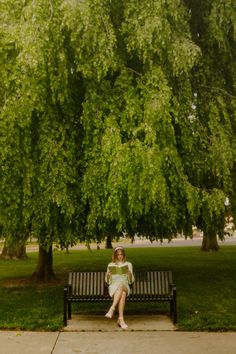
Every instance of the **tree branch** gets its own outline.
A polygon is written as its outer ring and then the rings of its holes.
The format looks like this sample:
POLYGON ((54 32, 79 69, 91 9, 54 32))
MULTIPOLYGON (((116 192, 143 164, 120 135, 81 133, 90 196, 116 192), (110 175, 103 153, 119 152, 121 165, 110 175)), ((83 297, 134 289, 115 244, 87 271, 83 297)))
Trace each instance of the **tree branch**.
POLYGON ((219 87, 210 86, 206 85, 200 85, 200 87, 208 88, 214 90, 218 91, 217 90, 222 92, 226 95, 232 98, 236 98, 236 96, 233 95, 229 93, 225 90, 219 87))
POLYGON ((142 74, 133 69, 129 67, 126 68, 131 71, 137 75, 140 76, 142 76, 142 74))
POLYGON ((50 16, 50 20, 51 20, 53 16, 53 11, 54 13, 53 8, 52 0, 50 0, 50 9, 51 13, 50 16))

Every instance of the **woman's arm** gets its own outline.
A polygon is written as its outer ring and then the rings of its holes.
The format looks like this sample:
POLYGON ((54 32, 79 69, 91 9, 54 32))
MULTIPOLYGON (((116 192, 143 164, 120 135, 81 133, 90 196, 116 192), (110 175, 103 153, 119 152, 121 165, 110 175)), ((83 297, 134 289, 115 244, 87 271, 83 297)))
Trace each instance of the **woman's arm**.
POLYGON ((128 267, 129 269, 127 273, 128 277, 128 281, 130 285, 131 284, 133 283, 135 279, 134 280, 133 268, 132 264, 130 262, 126 262, 128 263, 128 267))
POLYGON ((111 264, 108 264, 107 269, 105 276, 105 281, 109 286, 111 284, 112 280, 112 274, 109 270, 109 265, 111 264))

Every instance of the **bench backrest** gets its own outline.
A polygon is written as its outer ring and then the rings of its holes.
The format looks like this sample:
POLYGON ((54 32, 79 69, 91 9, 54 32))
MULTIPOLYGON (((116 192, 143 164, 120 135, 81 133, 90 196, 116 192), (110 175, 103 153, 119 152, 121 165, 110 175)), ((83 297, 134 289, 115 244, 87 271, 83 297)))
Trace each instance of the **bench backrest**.
POLYGON ((71 287, 70 290, 72 295, 77 296, 102 296, 106 295, 105 280, 105 272, 70 272, 69 275, 68 285, 71 287))
MULTIPOLYGON (((69 284, 69 296, 96 298, 107 297, 108 295, 107 288, 105 285, 105 272, 70 272, 69 275, 68 286, 69 284)), ((172 271, 143 271, 141 272, 135 272, 135 281, 132 286, 131 297, 137 295, 156 295, 160 296, 170 294, 170 284, 172 284, 172 271)))
POLYGON ((145 271, 143 272, 136 272, 135 275, 135 281, 133 285, 132 284, 131 298, 132 296, 141 295, 152 295, 162 296, 169 294, 170 292, 170 284, 172 284, 173 283, 172 278, 172 272, 170 271, 145 271))

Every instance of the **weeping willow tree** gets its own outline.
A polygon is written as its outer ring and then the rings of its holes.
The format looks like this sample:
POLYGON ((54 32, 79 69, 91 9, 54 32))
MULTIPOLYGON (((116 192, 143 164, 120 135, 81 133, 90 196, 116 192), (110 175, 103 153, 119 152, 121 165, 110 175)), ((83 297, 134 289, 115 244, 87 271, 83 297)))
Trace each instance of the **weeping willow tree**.
POLYGON ((59 242, 63 247, 73 243, 78 239, 79 229, 78 225, 82 223, 79 186, 80 174, 80 147, 82 143, 82 137, 79 117, 81 113, 81 103, 83 99, 83 87, 79 73, 74 72, 73 53, 67 43, 68 33, 61 28, 61 1, 39 1, 31 2, 19 1, 14 4, 10 1, 4 1, 1 6, 4 21, 1 28, 2 49, 5 68, 2 69, 4 94, 2 102, 1 121, 1 218, 3 226, 2 233, 8 243, 18 243, 22 237, 24 242, 29 236, 37 238, 39 245, 39 261, 34 276, 43 279, 48 279, 54 276, 52 266, 52 242, 59 242), (9 55, 12 60, 8 63, 9 55))
MULTIPOLYGON (((202 54, 197 64, 193 67, 192 87, 195 97, 194 101, 195 109, 192 118, 194 129, 198 135, 193 153, 189 155, 194 162, 194 170, 191 170, 191 179, 193 184, 200 188, 202 201, 200 213, 197 223, 198 227, 204 231, 202 250, 218 250, 217 235, 220 239, 224 239, 225 213, 224 199, 226 195, 235 196, 235 186, 233 168, 235 164, 235 124, 236 112, 235 108, 236 100, 236 9, 234 1, 198 1, 186 0, 191 12, 191 27, 193 40, 201 49, 202 54)), ((231 204, 235 203, 234 196, 231 200, 231 204)))
MULTIPOLYGON (((217 71, 222 63, 234 63, 228 48, 221 45, 222 38, 234 40, 231 22, 227 13, 218 11, 222 2, 201 2, 198 9, 192 1, 175 0, 129 1, 92 0, 19 1, 2 0, 1 5, 1 23, 0 27, 1 55, 0 77, 2 82, 1 93, 0 148, 1 160, 0 179, 0 223, 3 236, 8 243, 25 243, 29 236, 37 238, 39 245, 39 260, 34 276, 45 279, 53 277, 52 243, 57 241, 63 248, 80 240, 102 242, 108 235, 112 239, 125 232, 132 237, 136 234, 147 236, 150 240, 168 238, 179 232, 191 235, 193 225, 199 226, 207 236, 221 234, 224 221, 224 199, 232 189, 231 174, 233 155, 229 142, 232 137, 232 115, 235 111, 230 96, 234 96, 233 69, 217 71), (224 87, 227 75, 233 79, 224 87)), ((231 1, 227 11, 234 12, 231 1)))
POLYGON ((1 53, 0 58, 0 78, 1 82, 0 93, 0 105, 1 109, 0 130, 0 141, 1 143, 0 156, 1 165, 0 172, 1 179, 0 186, 1 195, 0 200, 0 224, 2 224, 1 233, 5 238, 4 248, 2 252, 2 257, 11 258, 22 258, 26 256, 25 249, 25 242, 29 235, 29 214, 27 210, 21 206, 28 203, 29 192, 28 187, 28 183, 30 172, 30 167, 28 170, 28 144, 29 132, 26 127, 23 116, 24 108, 21 99, 18 100, 19 94, 18 90, 21 73, 21 67, 16 63, 16 59, 19 53, 15 40, 20 20, 21 7, 18 1, 15 7, 11 6, 6 2, 1 2, 0 14, 1 12, 0 49, 1 53), (16 125, 16 119, 18 119, 18 124, 16 125))
MULTIPOLYGON (((83 147, 85 168, 82 185, 83 200, 87 207, 86 236, 91 239, 95 235, 102 237, 108 233, 117 234, 125 230, 132 237, 136 232, 151 239, 164 238, 171 238, 174 233, 183 231, 190 234, 192 225, 198 214, 198 193, 189 181, 184 169, 182 158, 178 150, 178 138, 175 131, 176 122, 190 115, 193 96, 191 89, 190 72, 200 54, 200 50, 192 41, 188 24, 189 18, 188 13, 182 2, 178 1, 178 6, 171 1, 155 1, 144 3, 139 1, 113 2, 110 8, 109 1, 81 2, 69 2, 68 6, 71 10, 66 22, 72 33, 74 28, 78 29, 73 36, 73 44, 77 51, 76 60, 78 68, 86 79, 86 91, 81 120, 85 131, 83 147), (91 47, 86 44, 86 51, 78 45, 84 37, 90 39, 91 47), (102 45, 104 55, 100 56, 102 45), (99 28, 94 29, 96 23, 99 28)), ((190 128, 186 125, 185 137, 191 141, 190 128)))

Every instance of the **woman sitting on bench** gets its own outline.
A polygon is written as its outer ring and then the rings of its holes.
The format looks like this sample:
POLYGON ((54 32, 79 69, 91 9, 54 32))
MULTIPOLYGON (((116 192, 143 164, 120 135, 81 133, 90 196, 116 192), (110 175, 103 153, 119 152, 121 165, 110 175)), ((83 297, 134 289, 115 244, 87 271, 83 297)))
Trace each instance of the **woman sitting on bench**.
POLYGON ((131 263, 126 261, 125 251, 122 246, 117 246, 114 250, 112 257, 112 262, 108 264, 107 269, 106 275, 106 279, 105 279, 109 286, 109 294, 113 300, 113 302, 109 310, 104 317, 112 318, 114 314, 116 306, 118 305, 118 325, 123 329, 129 328, 128 327, 124 320, 124 309, 126 300, 126 296, 130 295, 130 289, 129 285, 134 282, 133 268, 131 263))

